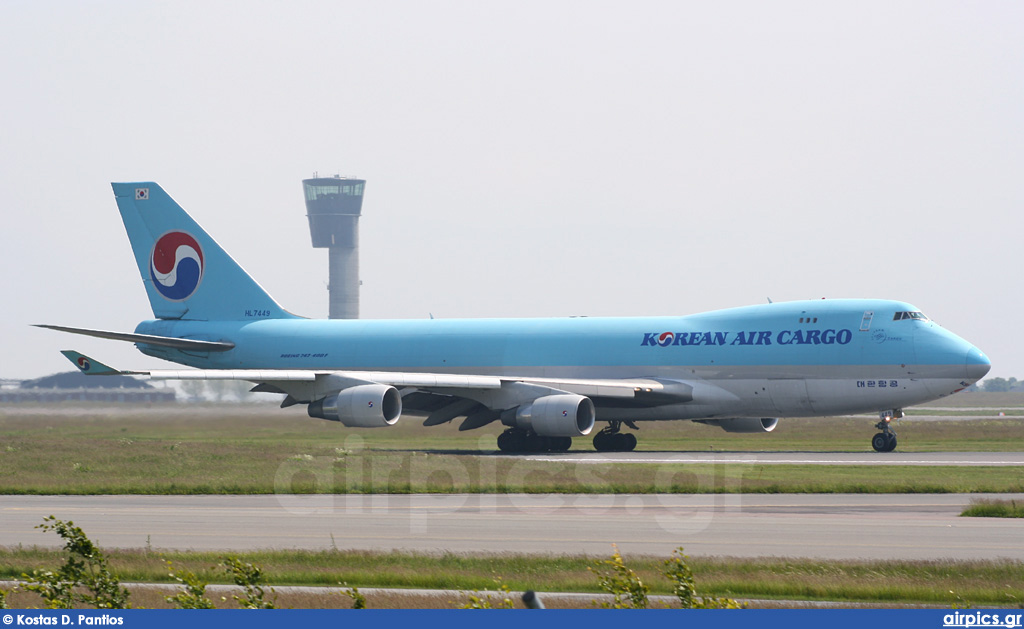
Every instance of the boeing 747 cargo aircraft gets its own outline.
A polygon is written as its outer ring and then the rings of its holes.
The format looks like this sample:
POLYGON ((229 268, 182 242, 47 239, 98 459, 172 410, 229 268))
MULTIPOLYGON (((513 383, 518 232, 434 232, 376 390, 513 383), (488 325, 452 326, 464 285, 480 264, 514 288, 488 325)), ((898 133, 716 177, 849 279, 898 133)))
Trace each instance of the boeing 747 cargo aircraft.
POLYGON ((368 320, 310 320, 286 312, 155 182, 112 184, 116 199, 155 318, 141 322, 132 334, 48 325, 42 327, 135 343, 141 353, 189 366, 193 369, 120 372, 73 351, 64 352, 85 374, 141 374, 156 379, 229 379, 253 382, 253 391, 284 394, 283 406, 307 404, 309 415, 355 427, 388 427, 405 415, 425 416, 426 426, 461 420, 458 430, 470 430, 498 422, 507 427, 497 440, 501 451, 565 451, 575 438, 590 435, 598 421, 606 425, 592 437, 598 451, 634 450, 636 421, 692 420, 735 432, 771 432, 781 417, 812 417, 873 412, 881 414, 871 445, 878 451, 893 451, 897 440, 889 421, 902 415, 904 407, 946 397, 977 382, 990 370, 990 361, 978 348, 927 318, 918 308, 904 302, 872 299, 849 299, 772 303, 683 316, 596 318, 368 320))

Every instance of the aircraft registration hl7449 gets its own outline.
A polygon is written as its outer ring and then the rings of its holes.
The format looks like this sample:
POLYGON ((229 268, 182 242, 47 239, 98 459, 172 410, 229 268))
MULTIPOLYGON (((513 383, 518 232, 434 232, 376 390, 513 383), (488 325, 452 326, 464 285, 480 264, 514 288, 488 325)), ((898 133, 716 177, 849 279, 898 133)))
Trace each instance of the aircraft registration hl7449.
POLYGON ((502 451, 566 451, 574 438, 591 434, 597 421, 607 425, 593 436, 594 447, 602 452, 634 449, 636 421, 693 420, 735 432, 771 432, 780 417, 810 417, 875 412, 881 415, 871 444, 877 451, 893 451, 897 439, 889 424, 907 406, 946 397, 980 380, 991 369, 989 359, 973 345, 933 322, 912 305, 890 300, 848 299, 771 303, 684 316, 598 318, 363 320, 310 320, 283 310, 157 183, 113 183, 115 196, 155 318, 141 322, 132 334, 48 325, 43 327, 135 343, 142 353, 185 365, 193 369, 121 372, 71 350, 64 353, 86 374, 138 373, 156 379, 228 379, 254 382, 253 391, 285 394, 283 405, 308 404, 308 415, 356 427, 393 426, 403 414, 425 416, 426 426, 460 420, 459 430, 476 429, 497 421, 507 427, 497 441, 502 451))

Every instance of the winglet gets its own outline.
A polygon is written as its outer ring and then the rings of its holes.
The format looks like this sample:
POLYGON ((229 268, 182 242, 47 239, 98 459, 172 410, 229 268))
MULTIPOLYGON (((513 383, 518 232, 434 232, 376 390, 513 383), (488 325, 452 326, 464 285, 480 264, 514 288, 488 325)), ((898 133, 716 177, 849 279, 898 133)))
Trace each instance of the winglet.
POLYGON ((73 350, 62 350, 61 353, 67 358, 83 373, 87 375, 114 375, 121 374, 121 372, 85 355, 73 350))

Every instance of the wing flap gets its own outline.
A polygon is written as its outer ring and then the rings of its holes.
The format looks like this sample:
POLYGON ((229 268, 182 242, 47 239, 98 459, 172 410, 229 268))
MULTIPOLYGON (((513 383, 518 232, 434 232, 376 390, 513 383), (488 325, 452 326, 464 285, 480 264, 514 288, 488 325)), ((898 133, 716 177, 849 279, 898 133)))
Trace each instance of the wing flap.
POLYGON ((394 372, 352 371, 332 371, 320 373, 390 385, 398 387, 408 387, 432 389, 496 389, 501 387, 502 377, 492 376, 428 373, 394 372))
POLYGON ((313 381, 317 378, 315 372, 299 370, 214 370, 186 369, 184 370, 154 370, 146 372, 130 372, 142 375, 146 375, 155 380, 236 380, 256 382, 299 381, 313 381))

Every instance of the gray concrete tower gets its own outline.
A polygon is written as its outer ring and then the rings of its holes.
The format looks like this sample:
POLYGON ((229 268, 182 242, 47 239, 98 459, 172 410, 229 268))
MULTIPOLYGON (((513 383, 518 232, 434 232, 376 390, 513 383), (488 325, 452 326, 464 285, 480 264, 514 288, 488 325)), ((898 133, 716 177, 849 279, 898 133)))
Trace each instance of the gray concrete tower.
POLYGON ((366 180, 335 177, 329 178, 318 178, 302 180, 313 248, 329 248, 329 319, 357 319, 359 315, 359 291, 358 224, 366 180))

